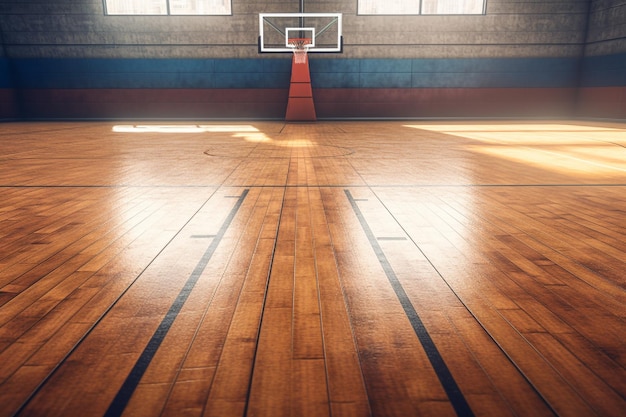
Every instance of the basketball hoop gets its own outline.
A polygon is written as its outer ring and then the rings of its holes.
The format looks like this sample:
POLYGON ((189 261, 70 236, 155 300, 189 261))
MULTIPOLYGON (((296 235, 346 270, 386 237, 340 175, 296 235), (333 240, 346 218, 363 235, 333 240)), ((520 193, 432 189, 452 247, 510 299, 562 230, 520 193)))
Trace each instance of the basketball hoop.
POLYGON ((293 48, 294 58, 294 62, 298 64, 306 63, 308 48, 312 45, 311 38, 288 38, 288 45, 293 48))

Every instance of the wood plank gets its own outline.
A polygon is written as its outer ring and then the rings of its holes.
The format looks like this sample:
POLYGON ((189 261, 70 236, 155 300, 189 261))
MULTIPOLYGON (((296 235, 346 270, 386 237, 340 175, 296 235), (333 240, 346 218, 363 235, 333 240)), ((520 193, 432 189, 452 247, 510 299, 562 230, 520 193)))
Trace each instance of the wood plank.
POLYGON ((291 333, 292 309, 288 307, 268 307, 264 308, 263 320, 256 357, 248 404, 248 415, 260 415, 267 414, 278 417, 291 415, 292 397, 292 384, 293 368, 291 351, 292 341, 291 333))
POLYGON ((319 282, 320 302, 324 343, 324 351, 328 376, 328 385, 331 414, 338 416, 367 416, 371 414, 359 361, 357 348, 354 338, 354 332, 346 303, 344 290, 340 279, 336 257, 329 227, 327 223, 327 215, 326 210, 336 210, 336 206, 329 199, 322 197, 330 191, 315 189, 310 191, 310 197, 312 201, 312 221, 314 232, 315 265, 319 282))

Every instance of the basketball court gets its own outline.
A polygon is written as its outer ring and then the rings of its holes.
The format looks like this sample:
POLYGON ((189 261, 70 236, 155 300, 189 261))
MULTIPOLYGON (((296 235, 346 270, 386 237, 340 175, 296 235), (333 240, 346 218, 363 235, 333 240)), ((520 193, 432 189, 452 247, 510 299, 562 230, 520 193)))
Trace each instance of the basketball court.
MULTIPOLYGON (((401 109, 408 93, 431 110, 489 94, 495 110, 500 104, 497 93, 526 98, 524 89, 486 92, 475 86, 468 89, 392 91, 375 109, 362 102, 381 86, 356 93, 323 90, 318 79, 352 81, 328 57, 346 53, 344 13, 305 13, 303 1, 297 13, 258 13, 258 57, 286 55, 289 79, 280 89, 259 89, 258 97, 279 97, 281 117, 180 117, 16 117, 0 126, 0 417, 62 416, 373 417, 448 416, 621 416, 626 405, 626 325, 626 124, 622 118, 532 118, 470 117, 437 117, 385 117, 384 108, 401 109), (344 94, 358 95, 358 117, 328 117, 330 110, 352 104, 327 99, 344 94), (315 68, 316 53, 327 60, 315 68)), ((97 95, 124 110, 130 96, 142 100, 142 89, 98 89, 97 95)), ((163 97, 199 100, 203 91, 185 87, 162 93, 144 91, 160 108, 163 97)), ((93 94, 73 87, 65 91, 49 88, 37 103, 53 112, 54 98, 93 94)), ((529 93, 559 101, 597 92, 555 88, 529 93)), ((363 64, 376 74, 394 63, 371 59, 363 64)), ((34 88, 16 92, 23 109, 38 92, 34 88)), ((124 15, 123 3, 110 1, 108 13, 124 15)), ((282 68, 284 61, 268 59, 262 68, 282 68)), ((120 60, 114 64, 138 68, 147 63, 120 60)), ((226 97, 249 94, 210 87, 226 97)), ((220 14, 238 14, 222 1, 220 14)), ((253 110, 272 103, 248 102, 253 110)), ((91 111, 103 103, 90 97, 91 111)), ((20 68, 40 65, 23 60, 20 68)), ((228 61, 230 69, 245 61, 228 61)), ((418 65, 439 66, 434 60, 418 65)))
POLYGON ((275 415, 619 415, 624 403, 623 366, 625 162, 626 128, 621 124, 569 122, 376 122, 147 124, 79 123, 14 123, 4 126, 1 163, 2 223, 1 341, 2 415, 275 415))

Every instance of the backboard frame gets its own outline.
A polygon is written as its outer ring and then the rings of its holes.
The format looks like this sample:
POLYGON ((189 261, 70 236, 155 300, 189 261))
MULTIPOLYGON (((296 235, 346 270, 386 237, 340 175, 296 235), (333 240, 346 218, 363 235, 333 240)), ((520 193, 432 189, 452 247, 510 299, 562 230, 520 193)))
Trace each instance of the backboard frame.
POLYGON ((259 30, 258 47, 259 53, 293 53, 294 47, 290 46, 288 40, 290 31, 296 31, 299 29, 312 33, 312 44, 307 49, 309 53, 343 53, 342 20, 342 13, 259 13, 259 30), (336 40, 336 46, 328 47, 316 46, 316 37, 324 33, 330 26, 336 24, 336 40), (266 46, 264 41, 266 36, 266 25, 283 36, 285 40, 285 46, 266 46), (294 27, 291 25, 283 27, 279 27, 270 21, 273 18, 298 18, 303 24, 299 27, 294 27), (306 18, 316 18, 329 19, 330 23, 322 28, 314 28, 304 23, 306 18))

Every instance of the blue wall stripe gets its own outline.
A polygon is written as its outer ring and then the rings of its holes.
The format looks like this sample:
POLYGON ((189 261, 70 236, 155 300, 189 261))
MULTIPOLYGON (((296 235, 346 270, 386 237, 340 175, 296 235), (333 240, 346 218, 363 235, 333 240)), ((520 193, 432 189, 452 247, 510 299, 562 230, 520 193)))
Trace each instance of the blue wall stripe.
POLYGON ((361 59, 333 60, 312 58, 311 63, 312 84, 314 88, 530 88, 535 87, 560 88, 576 87, 578 80, 578 60, 573 58, 475 59, 361 59))
POLYGON ((288 88, 291 68, 291 59, 273 60, 231 59, 19 59, 15 61, 18 88, 56 88, 60 89, 87 88, 288 88))
POLYGON ((317 59, 316 57, 312 56, 309 61, 310 69, 312 73, 349 73, 353 74, 360 72, 360 64, 361 60, 355 59, 317 59))
POLYGON ((412 73, 412 60, 404 59, 364 59, 359 61, 360 65, 359 71, 363 73, 412 73))
MULTIPOLYGON (((149 88, 225 88, 232 89, 277 88, 289 88, 291 57, 279 58, 229 59, 16 59, 12 61, 16 73, 15 87, 31 89, 149 88)), ((312 56, 310 63, 313 88, 531 88, 535 87, 556 88, 577 87, 578 79, 579 61, 573 58, 397 59, 344 59, 312 56)), ((588 58, 583 64, 585 85, 589 86, 595 83, 610 83, 607 85, 626 85, 625 54, 618 56, 588 58)), ((0 85, 10 83, 7 60, 0 60, 0 85)))
POLYGON ((10 63, 8 59, 0 57, 0 88, 11 88, 13 85, 11 71, 10 67, 10 63))
POLYGON ((586 57, 583 61, 583 75, 581 87, 597 87, 620 86, 626 86, 626 53, 610 55, 586 57))

